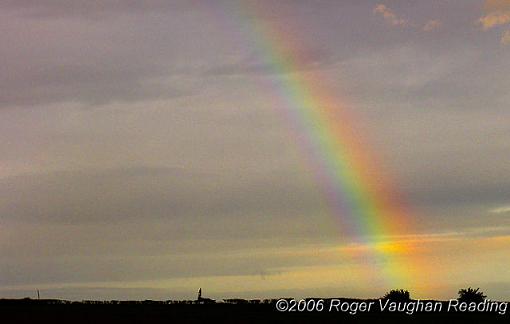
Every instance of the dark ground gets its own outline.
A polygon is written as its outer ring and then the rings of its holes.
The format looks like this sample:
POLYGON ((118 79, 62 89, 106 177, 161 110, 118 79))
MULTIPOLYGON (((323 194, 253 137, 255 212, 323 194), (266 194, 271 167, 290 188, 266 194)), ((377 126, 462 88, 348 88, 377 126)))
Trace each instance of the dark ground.
POLYGON ((510 323, 510 309, 504 316, 494 312, 474 313, 444 312, 438 313, 426 312, 416 313, 409 315, 397 312, 383 312, 379 310, 352 315, 346 312, 297 312, 277 312, 274 300, 263 303, 230 303, 198 304, 192 301, 178 303, 169 301, 81 302, 72 302, 56 300, 6 299, 0 299, 0 323, 130 323, 260 323, 269 322, 308 323, 312 322, 327 323, 468 323, 510 323))

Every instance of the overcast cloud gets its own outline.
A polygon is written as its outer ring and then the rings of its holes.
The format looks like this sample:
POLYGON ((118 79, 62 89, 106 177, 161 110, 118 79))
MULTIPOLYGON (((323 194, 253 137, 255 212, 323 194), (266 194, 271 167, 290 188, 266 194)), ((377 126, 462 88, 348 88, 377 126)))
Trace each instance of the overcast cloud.
POLYGON ((164 296, 187 298, 197 284, 208 283, 213 295, 263 296, 267 294, 334 294, 330 286, 355 296, 382 293, 386 287, 376 285, 374 290, 353 287, 344 282, 318 282, 312 287, 292 286, 291 279, 312 274, 363 263, 363 257, 348 260, 329 250, 348 244, 355 234, 343 229, 350 221, 331 216, 320 185, 287 124, 278 111, 282 101, 276 98, 271 85, 296 73, 319 72, 360 117, 372 149, 392 174, 399 190, 415 214, 416 230, 410 235, 442 235, 435 252, 422 252, 446 261, 450 252, 460 256, 445 263, 443 291, 455 293, 462 281, 481 285, 495 296, 510 298, 502 288, 510 282, 498 260, 508 254, 510 187, 510 81, 509 10, 508 1, 387 1, 262 1, 260 13, 237 1, 85 1, 19 0, 0 2, 0 232, 0 296, 23 296, 41 284, 51 297, 70 298, 116 297, 137 298, 164 296), (299 56, 303 58, 301 66, 277 70, 253 30, 259 24, 278 22, 301 43, 299 56), (464 268, 471 252, 489 263, 478 278, 468 273, 448 283, 449 274, 464 268), (455 244, 464 237, 466 246, 485 246, 487 254, 455 244), (247 282, 246 288, 226 289, 233 282, 247 282))

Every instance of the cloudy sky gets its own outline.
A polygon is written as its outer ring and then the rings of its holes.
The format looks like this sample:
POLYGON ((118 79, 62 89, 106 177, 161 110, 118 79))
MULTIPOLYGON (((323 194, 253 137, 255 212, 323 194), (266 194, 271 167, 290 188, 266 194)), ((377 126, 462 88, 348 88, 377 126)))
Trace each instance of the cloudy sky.
POLYGON ((112 1, 4 0, 0 6, 0 297, 33 297, 37 288, 44 297, 77 299, 104 298, 170 299, 193 298, 200 286, 208 297, 342 296, 377 297, 390 288, 407 288, 417 297, 448 298, 465 286, 481 287, 489 297, 510 299, 508 260, 510 244, 510 0, 367 1, 257 1, 259 10, 251 12, 252 4, 238 1, 112 1), (363 256, 368 249, 343 230, 324 202, 321 189, 286 120, 278 112, 281 102, 269 85, 305 72, 319 75, 355 112, 372 150, 388 171, 411 212, 409 217, 416 226, 404 237, 419 242, 412 255, 424 262, 423 277, 408 287, 389 287, 379 275, 364 275, 376 266, 363 256), (291 28, 307 60, 294 70, 274 70, 253 34, 257 27, 274 23, 291 28))

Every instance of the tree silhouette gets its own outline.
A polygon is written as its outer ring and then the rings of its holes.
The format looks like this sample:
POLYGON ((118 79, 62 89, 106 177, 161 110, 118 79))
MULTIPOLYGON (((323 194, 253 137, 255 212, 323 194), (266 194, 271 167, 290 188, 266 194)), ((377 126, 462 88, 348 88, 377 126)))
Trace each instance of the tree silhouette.
POLYGON ((487 296, 483 294, 483 292, 478 290, 480 289, 478 288, 474 289, 470 287, 466 289, 460 289, 458 292, 458 296, 459 294, 458 300, 462 302, 483 302, 487 296))
POLYGON ((383 299, 388 299, 392 301, 409 301, 410 299, 410 294, 408 290, 400 289, 395 289, 390 291, 383 296, 383 299))

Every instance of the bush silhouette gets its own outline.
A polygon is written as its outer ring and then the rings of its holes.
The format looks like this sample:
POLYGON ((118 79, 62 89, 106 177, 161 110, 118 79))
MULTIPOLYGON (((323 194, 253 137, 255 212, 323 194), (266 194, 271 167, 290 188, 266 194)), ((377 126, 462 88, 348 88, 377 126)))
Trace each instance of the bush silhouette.
POLYGON ((390 291, 383 296, 383 299, 388 299, 392 301, 409 301, 410 299, 410 294, 408 290, 400 289, 395 289, 390 291))
POLYGON ((475 302, 480 303, 478 302, 483 302, 487 296, 483 294, 483 292, 478 290, 480 289, 478 288, 474 289, 470 287, 466 289, 460 289, 458 292, 458 296, 459 294, 458 300, 462 302, 475 302))

